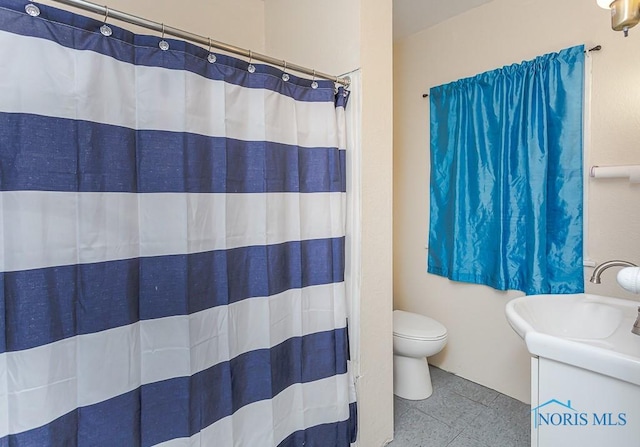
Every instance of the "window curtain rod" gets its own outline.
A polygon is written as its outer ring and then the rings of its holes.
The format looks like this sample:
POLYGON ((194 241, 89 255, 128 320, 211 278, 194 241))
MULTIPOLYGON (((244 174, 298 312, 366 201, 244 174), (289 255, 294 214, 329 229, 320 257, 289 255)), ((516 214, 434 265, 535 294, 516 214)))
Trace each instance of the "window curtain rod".
POLYGON ((280 60, 275 58, 221 42, 160 23, 156 22, 90 2, 82 0, 52 0, 52 1, 81 9, 87 11, 105 16, 105 20, 109 18, 125 22, 171 36, 246 57, 276 66, 280 66, 287 70, 291 70, 309 75, 318 78, 330 80, 347 87, 350 85, 350 80, 347 76, 342 78, 290 63, 284 60, 280 60))
MULTIPOLYGON (((600 45, 596 45, 596 46, 584 51, 584 53, 588 53, 596 51, 600 51, 602 48, 602 46, 600 45)), ((423 93, 422 96, 422 98, 426 98, 430 96, 429 95, 428 93, 423 93)))

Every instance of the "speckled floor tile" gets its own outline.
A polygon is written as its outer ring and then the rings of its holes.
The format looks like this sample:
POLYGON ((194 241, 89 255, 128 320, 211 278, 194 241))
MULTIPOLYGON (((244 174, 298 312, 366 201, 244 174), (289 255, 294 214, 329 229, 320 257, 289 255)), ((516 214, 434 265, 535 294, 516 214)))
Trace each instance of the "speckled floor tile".
POLYGON ((460 434, 450 443, 445 447, 494 447, 472 438, 470 438, 462 434, 460 434))
POLYGON ((500 393, 496 391, 459 377, 455 376, 458 380, 454 381, 450 386, 450 389, 454 392, 469 399, 484 405, 488 405, 496 399, 500 393))
POLYGON ((460 431, 476 418, 480 413, 486 409, 486 406, 458 394, 445 387, 435 388, 433 395, 427 399, 421 401, 417 401, 412 405, 417 409, 460 431))
POLYGON ((464 380, 454 374, 445 371, 439 368, 429 365, 433 385, 436 384, 440 387, 446 387, 451 385, 457 381, 464 380))
POLYGON ((400 419, 394 431, 394 441, 388 446, 395 447, 439 447, 446 446, 458 435, 447 425, 430 416, 429 416, 414 408, 410 408, 400 419))
POLYGON ((404 415, 411 407, 410 401, 404 399, 394 395, 394 426, 398 425, 399 421, 404 415))
POLYGON ((388 447, 530 447, 530 406, 495 391, 431 366, 431 372, 434 392, 430 398, 420 401, 412 401, 395 397, 394 402, 395 439, 388 447))
POLYGON ((509 417, 510 415, 495 409, 487 408, 483 412, 468 425, 462 432, 463 435, 489 445, 497 447, 526 447, 525 443, 526 438, 522 432, 523 428, 521 424, 509 417))
POLYGON ((531 416, 531 408, 530 406, 508 396, 501 394, 499 394, 488 406, 495 409, 512 415, 513 418, 525 419, 528 421, 531 416))

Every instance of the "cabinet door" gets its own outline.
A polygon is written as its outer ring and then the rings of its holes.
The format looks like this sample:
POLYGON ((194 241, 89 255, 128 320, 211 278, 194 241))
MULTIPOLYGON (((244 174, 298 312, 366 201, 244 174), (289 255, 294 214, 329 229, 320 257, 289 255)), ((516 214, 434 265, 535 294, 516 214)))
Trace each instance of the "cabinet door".
MULTIPOLYGON (((537 394, 532 401, 532 427, 537 436, 531 438, 537 440, 537 447, 551 447, 570 446, 593 447, 611 446, 622 447, 638 447, 640 443, 640 387, 623 381, 562 363, 541 358, 531 364, 534 368, 537 362, 537 372, 538 386, 532 386, 532 392, 537 388, 537 394)), ((535 371, 531 376, 536 377, 535 371)))

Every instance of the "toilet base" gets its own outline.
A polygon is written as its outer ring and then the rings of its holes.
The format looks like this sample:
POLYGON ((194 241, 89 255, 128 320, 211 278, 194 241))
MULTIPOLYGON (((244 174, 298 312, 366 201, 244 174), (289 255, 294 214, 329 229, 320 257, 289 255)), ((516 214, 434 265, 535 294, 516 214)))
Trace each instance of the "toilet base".
POLYGON ((422 400, 431 396, 433 390, 428 363, 426 358, 416 358, 394 355, 393 363, 394 377, 394 394, 404 399, 413 400, 422 400))

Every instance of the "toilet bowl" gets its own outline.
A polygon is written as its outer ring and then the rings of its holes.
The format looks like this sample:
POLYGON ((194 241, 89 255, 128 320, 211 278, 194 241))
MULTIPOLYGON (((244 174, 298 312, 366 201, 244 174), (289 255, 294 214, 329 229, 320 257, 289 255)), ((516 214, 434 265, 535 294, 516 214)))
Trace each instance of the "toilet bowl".
POLYGON ((394 394, 402 398, 412 400, 420 400, 429 397, 433 391, 427 358, 440 352, 446 344, 447 338, 447 330, 442 324, 431 318, 419 314, 398 310, 393 311, 394 394))

